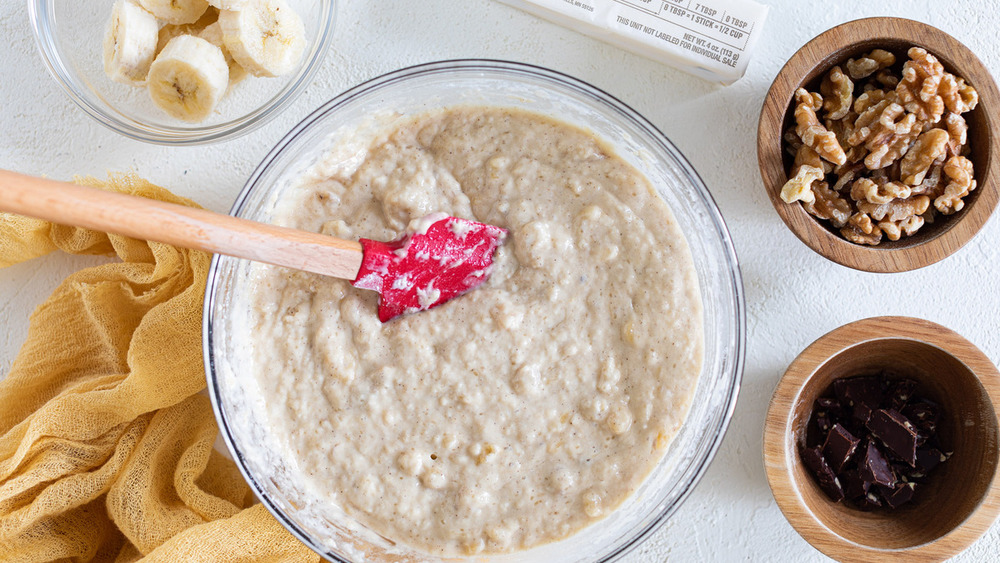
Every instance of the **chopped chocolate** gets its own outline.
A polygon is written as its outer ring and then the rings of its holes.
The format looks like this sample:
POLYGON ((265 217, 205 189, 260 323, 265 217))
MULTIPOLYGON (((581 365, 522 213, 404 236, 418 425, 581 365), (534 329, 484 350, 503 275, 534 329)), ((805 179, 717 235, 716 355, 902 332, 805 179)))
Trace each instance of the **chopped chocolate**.
POLYGON ((931 447, 919 447, 915 454, 916 459, 915 468, 922 473, 926 473, 934 469, 943 459, 943 454, 935 448, 931 447))
POLYGON ((879 409, 874 411, 866 426, 893 454, 913 467, 916 462, 917 434, 916 427, 905 417, 896 410, 879 409))
POLYGON ((932 447, 927 444, 930 439, 933 435, 925 430, 918 429, 916 437, 916 446, 921 447, 927 445, 927 447, 932 447))
POLYGON ((845 499, 849 505, 861 510, 894 509, 911 501, 917 489, 923 486, 930 472, 949 457, 937 434, 938 424, 942 418, 940 406, 917 395, 919 383, 898 373, 891 377, 885 371, 877 375, 866 375, 835 380, 826 396, 817 399, 805 433, 805 440, 800 452, 803 461, 826 494, 836 503, 845 499))
POLYGON ((842 405, 846 405, 853 408, 860 404, 867 406, 869 410, 874 410, 880 405, 883 395, 882 384, 877 376, 862 376, 838 379, 834 383, 834 391, 842 405))
POLYGON ((837 422, 829 432, 823 447, 823 452, 824 456, 833 470, 839 474, 850 460, 858 446, 860 439, 856 438, 847 430, 837 422))
POLYGON ((925 474, 930 472, 941 463, 947 460, 949 456, 937 449, 932 447, 923 447, 916 450, 916 468, 925 474))
POLYGON ((853 405, 852 415, 853 419, 861 426, 865 426, 869 420, 873 412, 871 407, 867 404, 858 402, 853 405))
POLYGON ((878 489, 882 498, 889 507, 895 509, 911 500, 915 492, 916 484, 912 482, 900 482, 894 487, 879 487, 878 489))
POLYGON ((830 417, 826 416, 818 415, 816 418, 816 423, 819 430, 821 432, 825 435, 831 430, 832 426, 830 417))
POLYGON ((896 477, 888 461, 885 456, 873 440, 869 439, 865 448, 862 459, 859 463, 859 474, 861 478, 871 483, 887 486, 893 486, 896 481, 896 477))
POLYGON ((863 511, 870 511, 881 507, 882 504, 878 495, 874 489, 871 489, 867 494, 856 501, 856 506, 863 511))
POLYGON ((870 376, 836 379, 833 386, 841 405, 846 406, 859 427, 863 427, 868 420, 873 410, 878 408, 883 398, 882 384, 877 377, 870 376))
POLYGON ((936 431, 940 409, 936 404, 926 400, 909 404, 900 412, 919 429, 925 432, 932 436, 936 431))
POLYGON ((831 398, 819 398, 815 403, 811 422, 807 429, 807 446, 812 447, 823 444, 829 432, 833 425, 833 420, 839 418, 843 412, 838 400, 831 398))
POLYGON ((820 397, 815 402, 814 413, 816 416, 835 417, 841 417, 843 410, 843 408, 837 399, 829 397, 820 397))
POLYGON ((802 457, 803 461, 816 477, 819 485, 834 503, 843 500, 844 494, 839 481, 837 477, 824 458, 819 447, 815 448, 807 448, 802 451, 802 457))
POLYGON ((804 446, 810 448, 823 445, 822 444, 825 440, 825 433, 822 433, 817 426, 816 421, 812 420, 807 426, 804 446))
POLYGON ((904 462, 897 460, 892 460, 890 456, 890 465, 898 480, 906 481, 910 472, 915 469, 904 462))
POLYGON ((847 499, 854 500, 859 499, 867 494, 871 485, 871 481, 866 481, 861 477, 856 469, 843 472, 838 477, 840 480, 844 494, 847 499))
POLYGON ((917 382, 911 379, 901 379, 893 383, 890 388, 888 396, 888 403, 889 407, 900 412, 906 406, 917 386, 917 382))

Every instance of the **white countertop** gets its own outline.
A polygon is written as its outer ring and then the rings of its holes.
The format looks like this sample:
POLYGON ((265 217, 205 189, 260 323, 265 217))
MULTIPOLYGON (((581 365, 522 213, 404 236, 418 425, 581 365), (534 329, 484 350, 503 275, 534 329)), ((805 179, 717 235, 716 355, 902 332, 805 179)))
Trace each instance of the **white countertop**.
MULTIPOLYGON (((742 390, 729 430, 714 462, 692 495, 666 525, 623 560, 633 563, 661 561, 667 558, 682 561, 827 561, 795 533, 779 511, 766 483, 761 454, 763 420, 772 389, 790 361, 810 342, 837 326, 865 317, 888 314, 921 317, 952 328, 978 345, 995 364, 1000 358, 1000 332, 995 328, 1000 305, 1000 222, 994 217, 974 241, 945 261, 915 272, 890 275, 864 274, 826 261, 797 240, 777 217, 761 185, 755 151, 756 126, 763 97, 783 62, 811 37, 839 23, 862 17, 884 15, 907 17, 935 25, 959 39, 981 58, 994 76, 1000 77, 1000 4, 997 0, 763 1, 772 8, 745 78, 730 87, 720 87, 489 0, 397 2, 373 0, 340 0, 335 42, 316 78, 298 100, 264 127, 239 139, 205 147, 169 148, 127 140, 98 124, 73 105, 45 70, 31 33, 24 0, 0 2, 0 110, 0 167, 59 179, 129 170, 216 211, 227 211, 251 172, 276 140, 321 103, 360 82, 401 67, 441 59, 479 57, 507 59, 546 66, 597 85, 632 106, 666 133, 697 169, 714 196, 731 230, 743 271, 748 318, 748 346, 742 390)), ((6 373, 26 335, 29 314, 69 272, 102 259, 53 255, 0 271, 0 378, 6 373)), ((1000 553, 1000 524, 955 561, 986 561, 1000 553)))

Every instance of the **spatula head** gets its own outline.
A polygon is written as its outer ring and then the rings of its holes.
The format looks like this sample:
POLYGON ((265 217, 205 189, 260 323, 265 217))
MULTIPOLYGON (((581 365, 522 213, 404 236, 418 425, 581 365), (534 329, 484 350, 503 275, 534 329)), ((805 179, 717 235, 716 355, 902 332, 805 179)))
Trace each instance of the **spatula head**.
POLYGON ((411 224, 411 233, 394 242, 384 242, 362 239, 363 259, 359 274, 353 283, 355 287, 377 291, 380 295, 378 311, 380 320, 384 322, 402 314, 430 309, 476 287, 486 281, 492 272, 494 251, 504 242, 507 231, 500 227, 440 214, 432 214, 411 224))

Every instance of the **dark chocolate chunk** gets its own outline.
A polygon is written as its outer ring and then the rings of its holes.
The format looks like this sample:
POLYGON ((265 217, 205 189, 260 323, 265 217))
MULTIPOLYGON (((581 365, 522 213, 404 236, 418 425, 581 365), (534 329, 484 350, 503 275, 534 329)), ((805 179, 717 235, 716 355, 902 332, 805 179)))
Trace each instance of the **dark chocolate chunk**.
POLYGON ((917 428, 927 433, 927 435, 933 435, 936 431, 940 409, 936 404, 926 400, 910 403, 900 411, 902 415, 912 422, 917 428))
POLYGON ((888 456, 890 460, 890 465, 896 475, 898 480, 903 480, 905 475, 914 469, 904 462, 900 460, 893 460, 891 455, 886 451, 887 458, 888 456))
POLYGON ((816 426, 815 421, 811 421, 807 426, 805 440, 803 445, 810 448, 818 446, 821 446, 825 438, 825 434, 821 433, 819 429, 816 426))
POLYGON ((853 408, 858 404, 862 404, 873 410, 879 407, 883 397, 882 384, 877 376, 862 376, 838 379, 834 383, 834 391, 842 405, 846 405, 853 408))
POLYGON ((916 460, 917 436, 917 428, 905 417, 896 410, 879 409, 874 411, 866 426, 893 454, 911 466, 915 466, 916 460))
POLYGON ((922 446, 933 447, 927 444, 932 437, 932 434, 924 430, 918 429, 916 437, 916 443, 918 448, 922 446))
POLYGON ((932 447, 923 447, 916 450, 916 469, 925 474, 931 471, 941 463, 947 460, 948 456, 937 449, 932 447))
POLYGON ((819 431, 825 435, 830 431, 832 427, 831 420, 829 416, 818 415, 816 418, 816 424, 819 431))
POLYGON ((883 398, 882 384, 877 376, 861 376, 834 380, 834 391, 842 405, 848 409, 853 419, 862 427, 868 420, 873 410, 878 408, 883 398))
POLYGON ((839 401, 833 398, 821 397, 815 401, 811 419, 811 423, 807 427, 807 438, 806 443, 808 447, 813 447, 817 445, 821 445, 825 442, 827 435, 835 422, 842 416, 843 410, 840 405, 839 401))
POLYGON ((916 483, 910 482, 900 482, 894 487, 879 487, 882 498, 889 507, 894 509, 908 502, 912 499, 916 487, 916 483))
POLYGON ((861 426, 865 426, 871 417, 873 411, 867 404, 858 402, 854 404, 852 411, 852 418, 861 426))
POLYGON ((942 418, 940 406, 915 394, 918 383, 902 374, 892 374, 889 369, 876 376, 862 376, 838 379, 831 386, 832 396, 817 398, 805 433, 805 447, 800 451, 803 461, 826 494, 836 502, 846 498, 849 505, 862 510, 893 509, 911 501, 917 487, 928 479, 928 473, 948 457, 936 431, 942 418))
POLYGON ((846 471, 837 476, 840 480, 845 497, 852 500, 857 500, 864 496, 868 493, 871 483, 862 479, 856 469, 846 471))
POLYGON ((883 506, 874 488, 869 490, 867 494, 854 502, 856 506, 863 511, 869 511, 874 510, 883 506))
MULTIPOLYGON (((896 466, 903 466, 908 468, 912 468, 906 461, 892 451, 879 441, 878 444, 881 450, 895 470, 896 466)), ((868 435, 874 437, 870 432, 868 435)), ((897 471, 897 477, 899 474, 897 471)))
POLYGON ((858 446, 860 439, 856 438, 847 430, 837 422, 829 432, 823 447, 823 454, 831 467, 837 474, 841 473, 846 465, 850 460, 858 446))
POLYGON ((815 406, 817 410, 836 411, 840 410, 841 406, 838 400, 834 398, 828 397, 821 397, 816 399, 815 406))
POLYGON ((820 397, 815 401, 814 412, 817 416, 824 416, 838 418, 842 415, 843 409, 840 403, 837 399, 830 397, 820 397))
POLYGON ((869 439, 859 462, 859 476, 866 481, 876 484, 887 486, 891 486, 895 484, 896 478, 892 469, 888 461, 885 456, 877 446, 875 441, 869 439))
POLYGON ((806 448, 802 450, 801 455, 803 461, 816 477, 821 488, 827 494, 829 498, 835 502, 840 502, 845 497, 839 481, 837 477, 824 458, 819 447, 815 448, 806 448))
POLYGON ((895 410, 900 411, 905 407, 913 395, 917 385, 917 382, 911 379, 902 379, 896 381, 890 386, 887 403, 887 407, 895 410))

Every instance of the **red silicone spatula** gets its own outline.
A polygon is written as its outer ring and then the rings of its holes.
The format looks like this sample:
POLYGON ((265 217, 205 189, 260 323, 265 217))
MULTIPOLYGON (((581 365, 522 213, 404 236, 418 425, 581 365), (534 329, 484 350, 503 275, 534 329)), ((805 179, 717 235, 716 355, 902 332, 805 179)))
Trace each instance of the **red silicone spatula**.
POLYGON ((503 242, 507 230, 494 226, 439 214, 417 221, 416 230, 393 242, 343 240, 321 234, 264 224, 198 209, 0 170, 0 210, 39 218, 56 223, 77 226, 189 248, 228 255, 350 280, 355 287, 379 292, 379 319, 385 322, 401 314, 429 309, 478 286, 489 278, 494 252, 503 242))

